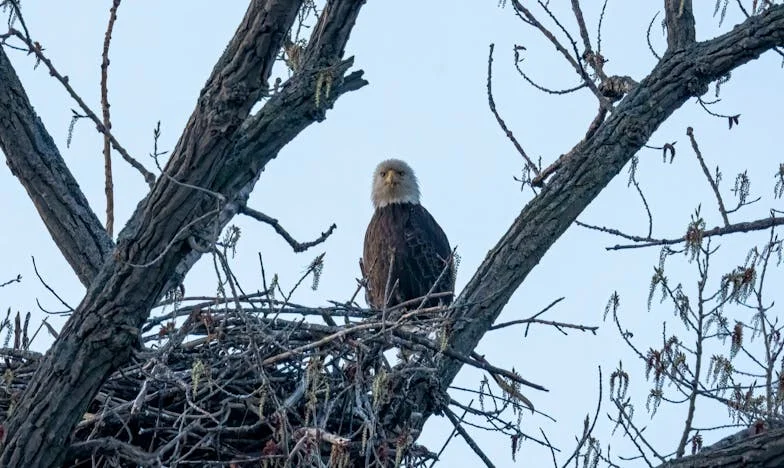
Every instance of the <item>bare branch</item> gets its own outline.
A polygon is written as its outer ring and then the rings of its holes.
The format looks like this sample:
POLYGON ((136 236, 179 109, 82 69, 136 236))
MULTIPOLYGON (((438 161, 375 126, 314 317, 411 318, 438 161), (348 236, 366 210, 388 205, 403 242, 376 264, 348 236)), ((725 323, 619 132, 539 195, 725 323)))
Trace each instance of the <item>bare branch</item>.
POLYGON ((448 407, 443 411, 453 425, 455 429, 463 438, 469 446, 488 468, 494 468, 495 466, 490 460, 488 456, 484 453, 478 445, 462 426, 461 422, 453 412, 448 407))
MULTIPOLYGON (((630 235, 622 232, 616 229, 592 225, 577 221, 576 224, 586 228, 618 236, 638 243, 629 245, 618 245, 606 247, 606 250, 620 250, 625 249, 678 244, 687 240, 687 235, 678 238, 660 239, 630 235)), ((784 224, 784 217, 770 217, 753 221, 736 223, 728 226, 716 227, 702 232, 702 239, 718 236, 722 236, 730 234, 763 230, 784 224)))
POLYGON ((539 170, 530 158, 517 140, 512 132, 507 126, 505 122, 498 113, 492 92, 492 69, 494 44, 490 44, 489 48, 487 78, 487 95, 490 108, 499 125, 513 144, 519 153, 524 159, 527 165, 535 174, 539 175, 539 170))
POLYGON ((571 0, 572 9, 578 24, 585 51, 586 52, 592 51, 589 35, 580 5, 579 0, 571 0))
MULTIPOLYGON (((109 51, 113 28, 115 22, 117 17, 117 9, 119 8, 121 0, 113 0, 104 40, 101 67, 101 101, 103 122, 103 127, 109 131, 111 130, 110 107, 108 96, 108 83, 109 51)), ((103 151, 104 157, 106 208, 106 229, 109 237, 113 237, 114 213, 114 194, 111 159, 111 141, 108 133, 104 133, 104 146, 103 151)))
POLYGON ((5 287, 11 284, 16 282, 17 283, 21 282, 22 277, 19 273, 16 277, 6 281, 2 283, 0 283, 0 288, 5 287))
POLYGON ((711 175, 702 155, 694 136, 692 127, 688 127, 686 132, 690 139, 691 145, 696 155, 702 169, 712 189, 717 200, 720 214, 724 222, 725 227, 729 227, 730 225, 727 212, 716 181, 711 175))
POLYGON ((292 248, 297 253, 303 252, 314 246, 323 243, 333 233, 336 228, 336 224, 333 224, 315 240, 307 242, 301 243, 295 240, 280 224, 278 220, 245 205, 241 209, 241 213, 251 217, 259 221, 270 225, 292 248))

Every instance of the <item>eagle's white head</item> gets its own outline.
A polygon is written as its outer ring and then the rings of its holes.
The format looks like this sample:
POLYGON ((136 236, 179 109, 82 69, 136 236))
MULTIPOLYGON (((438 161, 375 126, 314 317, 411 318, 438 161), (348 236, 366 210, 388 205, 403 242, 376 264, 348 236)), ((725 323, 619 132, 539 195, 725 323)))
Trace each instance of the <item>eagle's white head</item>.
POLYGON ((413 171, 409 165, 402 160, 394 159, 389 159, 382 162, 376 167, 373 178, 372 194, 371 196, 374 207, 379 208, 396 203, 419 203, 420 195, 417 179, 413 171))

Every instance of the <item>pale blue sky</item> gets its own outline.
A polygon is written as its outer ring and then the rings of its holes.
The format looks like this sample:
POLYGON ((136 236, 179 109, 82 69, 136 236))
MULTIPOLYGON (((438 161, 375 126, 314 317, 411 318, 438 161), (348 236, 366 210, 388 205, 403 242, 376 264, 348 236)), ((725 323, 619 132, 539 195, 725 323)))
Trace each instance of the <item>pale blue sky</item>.
MULTIPOLYGON (((494 89, 499 110, 529 153, 547 164, 581 139, 598 106, 588 91, 565 97, 545 95, 526 84, 513 68, 512 45, 526 46, 524 67, 539 82, 555 88, 572 87, 578 80, 568 64, 536 33, 495 1, 370 1, 363 9, 347 49, 371 85, 341 98, 324 122, 308 128, 267 166, 249 205, 279 219, 298 240, 310 240, 334 222, 339 228, 324 245, 297 255, 268 227, 241 217, 235 220, 244 232, 234 267, 248 290, 260 287, 257 252, 263 253, 267 270, 279 273, 284 290, 291 286, 318 252, 328 252, 319 291, 300 289, 296 302, 318 305, 329 299, 346 300, 354 290, 364 231, 372 209, 369 198, 371 170, 382 158, 395 157, 407 160, 418 174, 425 206, 432 212, 462 256, 457 285, 461 288, 531 196, 511 178, 519 174, 522 160, 501 132, 487 106, 485 90, 488 44, 496 43, 494 89)), ((604 251, 617 240, 574 226, 554 245, 512 299, 499 320, 526 318, 560 296, 567 298, 545 318, 602 326, 597 337, 573 332, 567 338, 551 328, 533 328, 526 339, 519 328, 488 333, 477 350, 497 365, 516 368, 524 377, 550 388, 549 394, 524 391, 538 408, 559 420, 554 424, 541 417, 523 417, 523 431, 538 437, 541 426, 556 445, 569 454, 586 414, 595 411, 598 364, 607 378, 621 357, 630 373, 639 422, 664 453, 674 449, 686 408, 665 409, 651 422, 643 410, 648 386, 611 324, 601 323, 605 303, 615 289, 621 294, 623 319, 641 349, 659 345, 662 320, 674 321, 669 305, 646 311, 647 286, 660 250, 604 251)), ((215 62, 242 17, 247 2, 157 2, 142 0, 122 3, 112 44, 110 78, 113 132, 130 153, 153 168, 147 156, 152 150, 152 129, 159 119, 162 123, 161 149, 171 151, 215 62)), ((773 175, 782 159, 779 145, 782 107, 780 56, 769 54, 734 73, 732 81, 724 86, 718 112, 742 113, 740 126, 728 132, 726 121, 709 117, 690 101, 659 129, 649 144, 678 141, 674 165, 662 165, 659 151, 641 151, 640 178, 655 214, 654 236, 681 236, 696 205, 702 201, 709 228, 720 222, 710 190, 688 145, 685 128, 692 125, 710 167, 721 164, 725 198, 737 172, 749 169, 753 195, 763 195, 763 201, 731 218, 735 221, 764 217, 770 207, 783 208, 781 200, 772 201, 773 175)), ((0 193, 17 228, 0 229, 1 281, 21 273, 24 281, 0 290, 0 308, 28 311, 41 320, 36 298, 49 309, 62 308, 34 277, 30 256, 34 254, 43 277, 74 307, 81 300, 83 288, 59 253, 18 181, 4 168, 0 170, 0 193)), ((59 2, 27 0, 22 3, 29 28, 62 73, 94 109, 99 109, 100 54, 110 1, 59 2)), ((79 122, 69 149, 65 143, 73 103, 58 83, 23 53, 8 51, 32 101, 99 217, 104 220, 102 141, 90 122, 79 122)), ((656 62, 646 46, 645 29, 662 2, 609 1, 601 39, 608 73, 642 79, 656 62)), ((580 219, 645 235, 647 218, 634 189, 627 188, 625 171, 591 205, 580 219)), ((116 231, 123 225, 147 188, 139 174, 115 157, 116 231)), ((471 430, 498 466, 548 466, 549 451, 525 444, 517 465, 511 461, 509 440, 488 432, 471 430)), ((722 29, 707 2, 697 2, 697 39, 708 39, 741 19, 733 4, 722 29)), ((185 282, 188 292, 210 294, 215 284, 211 263, 201 262, 185 282)), ((717 274, 743 262, 749 243, 723 239, 717 274)), ((468 447, 459 439, 444 453, 444 466, 468 466, 478 463, 468 447)), ((446 419, 433 418, 420 442, 437 451, 451 427, 446 419)), ((596 435, 616 453, 635 455, 619 438, 609 439, 606 400, 596 435)), ((694 288, 693 266, 675 261, 672 280, 694 288)), ((584 2, 585 15, 594 39, 600 3, 584 2)), ((480 373, 465 370, 456 384, 477 389, 480 373)), ((657 20, 651 38, 660 54, 666 43, 657 20)), ((698 413, 699 421, 722 421, 723 411, 713 415, 698 413)), ((564 16, 564 23, 578 36, 572 16, 564 16)), ((552 7, 568 13, 568 2, 558 1, 552 7)), ((466 402, 471 396, 454 391, 452 395, 466 402)))

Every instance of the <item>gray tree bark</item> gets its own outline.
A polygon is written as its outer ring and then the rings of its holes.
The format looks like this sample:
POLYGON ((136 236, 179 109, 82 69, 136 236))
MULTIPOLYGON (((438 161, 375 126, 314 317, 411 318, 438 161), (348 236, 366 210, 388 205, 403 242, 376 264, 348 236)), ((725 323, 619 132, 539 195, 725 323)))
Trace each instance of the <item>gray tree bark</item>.
POLYGON ((87 287, 100 269, 105 259, 114 248, 114 244, 99 221, 59 152, 52 138, 34 111, 21 83, 4 50, 0 46, 0 148, 6 156, 7 163, 11 171, 21 182, 40 215, 56 244, 83 284, 87 287))

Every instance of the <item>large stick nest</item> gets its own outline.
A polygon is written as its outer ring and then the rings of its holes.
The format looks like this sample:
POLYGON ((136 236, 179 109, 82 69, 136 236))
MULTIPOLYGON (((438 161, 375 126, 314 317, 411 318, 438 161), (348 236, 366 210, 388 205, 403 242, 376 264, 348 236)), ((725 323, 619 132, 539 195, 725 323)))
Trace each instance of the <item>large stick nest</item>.
MULTIPOLYGON (((387 465, 403 464, 415 467, 435 455, 412 443, 416 435, 406 428, 413 408, 389 409, 406 388, 390 388, 394 382, 413 382, 422 378, 434 380, 427 370, 437 349, 436 342, 418 337, 419 345, 406 341, 401 318, 382 320, 355 306, 336 305, 326 308, 308 308, 278 301, 262 293, 228 299, 176 304, 172 311, 151 319, 144 325, 142 338, 131 362, 109 377, 74 431, 65 466, 249 466, 312 466, 387 465), (410 368, 390 366, 383 354, 391 345, 405 346, 423 370, 399 380, 399 372, 411 372, 410 368), (378 421, 381 413, 401 418, 399 424, 378 421), (329 326, 305 321, 312 316, 321 317, 329 326), (383 427, 396 427, 396 433, 386 433, 383 427)), ((27 320, 22 328, 16 319, 14 347, 4 347, 0 396, 0 422, 5 421, 35 370, 41 355, 27 350, 27 320)), ((438 328, 439 318, 429 323, 438 328)), ((436 396, 446 395, 436 388, 436 396)))

